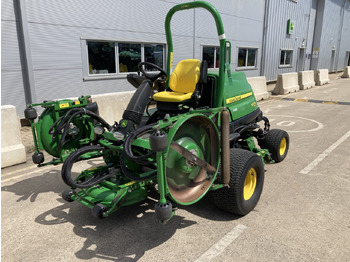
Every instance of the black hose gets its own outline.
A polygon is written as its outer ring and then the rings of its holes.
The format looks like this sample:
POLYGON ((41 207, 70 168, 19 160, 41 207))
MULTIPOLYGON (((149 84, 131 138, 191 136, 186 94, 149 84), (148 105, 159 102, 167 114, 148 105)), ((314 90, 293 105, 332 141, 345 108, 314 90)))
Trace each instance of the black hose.
MULTIPOLYGON (((128 136, 124 143, 124 149, 123 151, 127 157, 137 163, 141 164, 145 164, 146 163, 142 161, 144 161, 148 158, 153 157, 156 153, 157 152, 152 152, 148 154, 140 156, 135 156, 132 152, 131 146, 134 140, 138 137, 150 132, 151 131, 153 131, 153 124, 149 124, 151 125, 147 125, 138 129, 128 136), (139 163, 142 162, 144 163, 139 163)), ((148 163, 150 163, 149 160, 148 163)))
POLYGON ((73 112, 81 109, 79 108, 74 108, 70 110, 65 114, 65 115, 58 118, 52 125, 49 130, 49 134, 51 134, 56 135, 59 130, 63 128, 63 126, 61 128, 61 124, 64 125, 62 123, 65 123, 66 118, 72 113, 70 112, 73 112), (58 124, 59 121, 61 123, 54 129, 57 129, 54 132, 52 131, 54 127, 58 124), (62 120, 64 121, 61 121, 62 120))
MULTIPOLYGON (((66 122, 62 135, 57 147, 57 150, 60 150, 63 145, 66 144, 67 141, 65 139, 66 136, 69 128, 69 125, 75 116, 76 116, 83 113, 88 115, 99 122, 105 127, 109 130, 111 129, 111 126, 102 118, 98 115, 94 113, 91 111, 85 109, 81 109, 80 111, 74 112, 66 122)), ((60 125, 62 123, 61 121, 60 125)))
POLYGON ((156 175, 157 171, 158 170, 155 170, 151 173, 148 175, 144 177, 138 177, 131 174, 129 172, 126 166, 125 161, 125 154, 124 151, 121 155, 120 160, 120 166, 122 171, 125 176, 131 180, 136 181, 144 181, 149 179, 156 175))
POLYGON ((86 153, 90 152, 99 151, 104 151, 105 148, 99 145, 95 145, 93 146, 88 146, 81 148, 74 152, 67 158, 62 167, 61 175, 63 180, 65 183, 73 188, 87 188, 95 185, 108 178, 112 177, 113 175, 107 173, 108 171, 107 169, 100 172, 94 175, 88 179, 84 181, 79 183, 73 180, 71 171, 74 163, 77 161, 81 160, 81 156, 86 153))

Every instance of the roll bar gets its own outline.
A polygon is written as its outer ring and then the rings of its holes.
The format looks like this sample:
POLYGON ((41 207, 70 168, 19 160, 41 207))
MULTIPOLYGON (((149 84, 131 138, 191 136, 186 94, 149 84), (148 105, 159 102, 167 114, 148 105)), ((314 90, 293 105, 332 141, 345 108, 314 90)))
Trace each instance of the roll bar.
POLYGON ((224 105, 223 100, 224 87, 225 75, 226 51, 226 38, 220 14, 215 7, 208 3, 203 1, 197 1, 193 2, 185 3, 177 5, 170 9, 166 16, 165 25, 166 37, 168 46, 167 67, 167 72, 168 76, 170 76, 173 60, 173 45, 170 24, 173 14, 178 11, 196 8, 203 8, 207 10, 211 13, 214 18, 216 25, 219 39, 220 43, 220 56, 219 71, 218 90, 215 90, 214 107, 220 107, 224 105))

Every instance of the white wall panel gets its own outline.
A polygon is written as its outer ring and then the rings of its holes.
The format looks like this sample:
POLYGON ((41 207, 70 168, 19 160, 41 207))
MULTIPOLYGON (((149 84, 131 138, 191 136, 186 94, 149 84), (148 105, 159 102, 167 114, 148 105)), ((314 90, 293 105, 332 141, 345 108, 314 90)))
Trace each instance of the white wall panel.
POLYGON ((21 65, 20 55, 20 51, 18 43, 17 30, 18 22, 12 21, 2 21, 1 26, 1 70, 22 70, 21 65))
POLYGON ((311 0, 306 0, 295 2, 287 0, 269 0, 266 40, 266 55, 264 61, 264 71, 263 73, 266 77, 267 81, 277 80, 278 73, 279 74, 296 71, 296 66, 299 48, 301 46, 303 39, 307 39, 308 27, 308 16, 310 12, 311 4, 311 0), (292 67, 279 67, 281 49, 293 49, 292 67), (288 19, 294 20, 295 24, 294 34, 290 35, 287 34, 287 23, 288 19))
POLYGON ((14 21, 16 20, 15 15, 14 0, 1 0, 1 20, 4 21, 14 21))
POLYGON ((24 91, 22 77, 22 71, 3 71, 2 69, 1 76, 1 86, 2 90, 1 95, 1 105, 12 105, 16 106, 17 110, 17 113, 22 116, 23 116, 23 112, 26 106, 25 101, 24 91))

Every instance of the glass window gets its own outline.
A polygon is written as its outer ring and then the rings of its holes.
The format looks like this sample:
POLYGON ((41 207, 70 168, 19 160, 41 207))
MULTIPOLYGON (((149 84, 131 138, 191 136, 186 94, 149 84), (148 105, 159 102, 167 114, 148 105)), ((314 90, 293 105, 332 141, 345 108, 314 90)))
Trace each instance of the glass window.
POLYGON ((115 54, 115 43, 113 42, 87 42, 88 50, 89 73, 90 74, 107 74, 116 73, 115 54))
POLYGON ((120 73, 129 72, 137 72, 138 70, 137 66, 141 61, 141 44, 120 43, 118 44, 119 52, 119 71, 120 73))
POLYGON ((207 61, 208 65, 208 68, 214 68, 215 62, 215 47, 203 47, 203 59, 201 60, 205 61, 203 60, 207 61))
POLYGON ((251 48, 238 48, 238 59, 237 63, 238 67, 256 67, 257 65, 257 49, 251 48))
POLYGON ((150 62, 155 64, 164 69, 164 59, 165 45, 154 43, 126 43, 103 41, 91 41, 89 40, 85 42, 87 46, 88 68, 84 67, 84 72, 88 72, 86 76, 97 75, 115 75, 118 73, 138 72, 138 64, 142 61, 150 62))
POLYGON ((255 68, 256 64, 256 49, 248 49, 248 53, 247 64, 248 68, 250 66, 254 66, 255 68))
POLYGON ((283 65, 287 66, 291 65, 292 61, 293 50, 281 50, 280 63, 280 65, 285 66, 283 65))
POLYGON ((238 55, 238 67, 242 67, 246 66, 246 59, 247 53, 247 49, 241 48, 239 48, 238 55))
POLYGON ((215 56, 215 68, 219 68, 220 60, 220 49, 221 48, 217 47, 215 49, 216 58, 215 56))
MULTIPOLYGON (((203 49, 202 60, 206 60, 208 64, 208 68, 219 68, 220 60, 220 47, 210 46, 203 46, 203 49)), ((227 53, 229 54, 229 46, 227 49, 227 53)))
MULTIPOLYGON (((163 55, 164 49, 163 45, 155 44, 145 44, 144 47, 145 62, 149 62, 157 65, 162 68, 164 68, 163 65, 163 60, 164 62, 163 55)), ((146 67, 146 70, 157 70, 153 68, 150 68, 146 67)))

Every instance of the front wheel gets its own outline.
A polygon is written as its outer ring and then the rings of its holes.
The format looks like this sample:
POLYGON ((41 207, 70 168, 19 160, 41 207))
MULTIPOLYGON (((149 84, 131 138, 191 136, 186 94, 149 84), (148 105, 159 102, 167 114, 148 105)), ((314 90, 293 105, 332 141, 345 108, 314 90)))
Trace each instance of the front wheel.
MULTIPOLYGON (((211 199, 217 207, 231 213, 238 215, 246 215, 254 209, 260 198, 262 192, 264 180, 264 166, 260 157, 251 151, 235 148, 230 149, 230 178, 229 187, 225 187, 211 192, 211 199)), ((219 179, 220 181, 220 174, 218 174, 219 179)))
POLYGON ((287 155, 289 148, 289 136, 287 132, 283 130, 277 129, 270 129, 272 130, 268 131, 263 139, 258 140, 259 146, 263 149, 268 149, 271 154, 272 159, 277 163, 283 161, 287 155))

